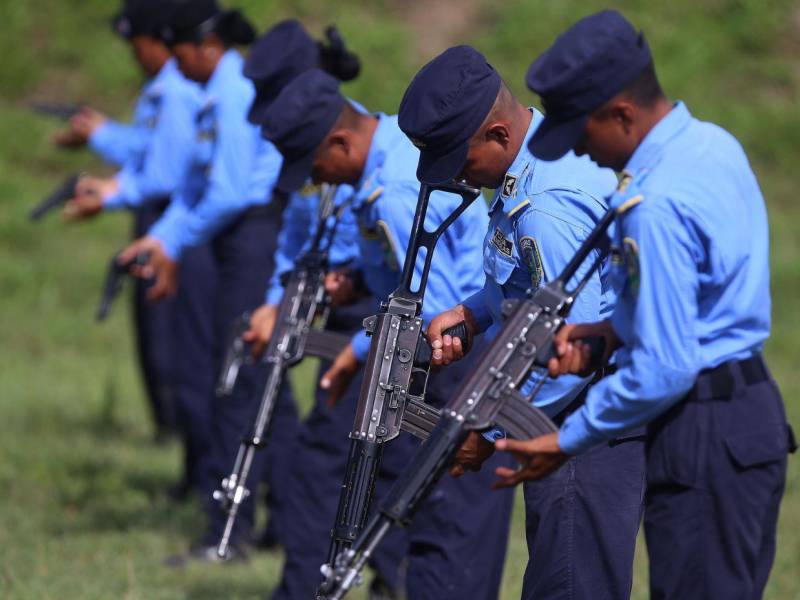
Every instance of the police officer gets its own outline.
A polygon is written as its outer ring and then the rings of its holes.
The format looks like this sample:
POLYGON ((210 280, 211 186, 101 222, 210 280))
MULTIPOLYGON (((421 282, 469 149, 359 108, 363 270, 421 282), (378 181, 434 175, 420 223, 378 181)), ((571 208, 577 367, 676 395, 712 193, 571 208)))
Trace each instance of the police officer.
MULTIPOLYGON (((244 65, 244 75, 253 81, 257 93, 248 114, 248 121, 260 125, 266 110, 284 86, 301 73, 316 67, 323 68, 341 81, 353 80, 361 70, 358 56, 348 51, 335 27, 328 27, 325 43, 314 40, 297 20, 286 20, 275 25, 252 45, 244 65)), ((293 269, 295 259, 308 249, 316 229, 319 204, 319 188, 306 185, 301 191, 290 193, 284 210, 274 258, 275 268, 268 284, 264 303, 252 313, 250 328, 244 335, 244 339, 252 344, 253 355, 259 356, 270 340, 283 292, 282 278, 293 269)), ((302 526, 303 515, 308 514, 317 519, 321 518, 316 506, 305 507, 300 496, 286 494, 284 485, 269 496, 270 515, 267 527, 258 544, 267 547, 275 545, 285 538, 293 539, 292 529, 302 526)), ((348 208, 335 226, 335 234, 328 254, 330 263, 339 267, 350 263, 358 253, 356 239, 358 231, 354 216, 348 208)), ((284 482, 286 472, 302 450, 295 449, 295 444, 271 444, 265 478, 284 482)), ((328 329, 348 331, 357 327, 373 308, 363 305, 334 310, 329 316, 328 329)), ((305 439, 339 442, 339 437, 324 431, 307 432, 305 424, 299 435, 305 439)), ((320 404, 323 414, 306 420, 306 424, 320 425, 327 422, 330 411, 326 405, 320 404)), ((349 186, 340 186, 334 202, 338 207, 351 196, 353 191, 349 186)), ((328 471, 335 487, 340 485, 341 475, 328 471)), ((330 453, 322 453, 320 460, 326 460, 330 453)), ((302 460, 314 460, 310 455, 302 460)), ((325 485, 317 479, 317 486, 325 485)), ((335 502, 335 492, 330 501, 335 502)))
MULTIPOLYGON (((105 211, 128 209, 135 214, 134 238, 141 236, 162 213, 188 166, 194 132, 194 116, 200 108, 201 94, 199 87, 182 76, 159 34, 165 22, 164 11, 170 5, 154 0, 129 0, 113 21, 114 31, 130 43, 137 62, 148 78, 137 102, 134 122, 130 127, 106 121, 92 133, 89 139, 91 146, 108 159, 122 159, 122 169, 110 178, 82 177, 78 183, 75 197, 66 204, 64 214, 71 219, 86 219, 105 211), (143 141, 122 153, 132 138, 143 141)), ((145 299, 151 283, 137 279, 134 306, 138 354, 158 436, 162 437, 177 426, 176 409, 177 380, 174 359, 178 343, 174 340, 175 301, 151 304, 145 299)), ((210 264, 208 253, 198 253, 196 258, 210 264)))
POLYGON ((523 463, 519 473, 501 472, 503 486, 542 477, 572 457, 643 422, 648 424, 645 529, 650 560, 652 598, 761 598, 774 555, 778 509, 784 486, 787 452, 793 447, 781 397, 760 353, 770 327, 768 222, 762 194, 743 150, 735 138, 718 126, 695 119, 685 104, 669 102, 659 86, 647 41, 618 12, 606 11, 582 19, 560 37, 528 70, 527 85, 541 96, 548 114, 529 144, 533 155, 554 160, 572 149, 625 174, 627 184, 611 199, 619 220, 614 240, 620 260, 615 274, 625 284, 612 318, 591 324, 568 325, 559 333, 551 373, 584 372, 596 368, 581 338, 601 334, 616 352, 618 371, 591 388, 585 406, 570 416, 558 433, 528 441, 503 443, 523 463))
MULTIPOLYGON (((169 17, 168 39, 183 74, 203 85, 206 101, 197 118, 195 151, 190 172, 166 213, 150 230, 148 235, 131 245, 123 254, 123 260, 145 250, 150 253, 150 262, 141 273, 155 275, 154 296, 169 294, 176 286, 176 266, 186 249, 210 241, 219 277, 212 318, 213 329, 212 368, 194 373, 205 387, 194 400, 195 406, 189 411, 201 456, 199 461, 204 475, 203 494, 209 525, 201 541, 186 556, 174 557, 169 564, 182 564, 189 558, 216 562, 216 548, 227 517, 211 496, 223 477, 230 472, 241 437, 251 428, 263 384, 263 365, 247 365, 241 371, 233 394, 223 401, 214 401, 213 378, 219 372, 231 323, 243 312, 260 303, 273 266, 274 242, 279 228, 280 202, 274 199, 273 189, 281 163, 280 153, 261 138, 258 128, 248 123, 246 118, 255 94, 254 84, 242 75, 243 59, 233 46, 253 43, 255 31, 239 11, 221 9, 214 0, 193 0, 179 4, 169 17)), ((292 438, 298 421, 288 385, 283 386, 274 415, 274 442, 280 445, 292 438)), ((252 495, 243 505, 232 538, 231 557, 240 556, 248 542, 254 515, 252 495)), ((251 472, 258 473, 263 469, 265 455, 258 453, 251 472)), ((209 357, 197 357, 197 361, 205 365, 209 357)))
MULTIPOLYGON (((353 383, 334 406, 329 406, 325 390, 317 389, 312 410, 300 427, 296 440, 284 448, 272 448, 270 470, 278 469, 283 474, 277 478, 283 482, 280 505, 272 504, 267 532, 279 540, 286 551, 282 591, 283 597, 308 598, 319 578, 319 568, 325 558, 326 540, 335 515, 349 446, 348 434, 351 428, 360 386, 353 383)), ((321 68, 340 81, 353 80, 360 70, 359 58, 347 51, 335 28, 328 28, 326 43, 314 41, 298 21, 290 20, 278 24, 254 44, 247 58, 244 74, 254 80, 258 92, 249 114, 250 122, 259 122, 284 85, 311 68, 321 68)), ((253 312, 250 328, 243 337, 252 344, 254 354, 260 355, 272 336, 279 305, 284 292, 282 279, 294 266, 295 259, 308 249, 318 227, 319 188, 310 184, 290 194, 283 216, 273 272, 263 305, 253 312)), ((329 261, 334 271, 352 268, 358 259, 358 223, 349 203, 354 191, 350 185, 339 185, 334 200, 339 217, 330 217, 324 226, 335 231, 328 252, 329 261)), ((399 534, 395 543, 379 551, 372 563, 378 573, 370 586, 372 597, 393 593, 401 587, 401 561, 405 554, 404 536, 399 534)), ((360 329, 363 319, 377 310, 373 298, 365 297, 353 305, 331 307, 326 326, 328 330, 352 334, 360 329)), ((323 360, 319 373, 325 373, 331 364, 323 360)), ((366 111, 351 101, 358 111, 366 111)))
MULTIPOLYGON (((617 184, 614 173, 572 153, 553 163, 536 160, 527 149, 527 142, 543 124, 543 114, 518 102, 483 55, 468 46, 457 46, 442 53, 419 72, 406 92, 399 113, 400 127, 421 150, 417 175, 421 181, 438 182, 461 177, 472 185, 494 189, 489 225, 483 246, 483 269, 487 278, 483 289, 432 320, 427 331, 437 364, 448 364, 464 355, 460 340, 441 335, 443 330, 464 321, 472 335, 490 329, 490 335, 502 324, 501 305, 504 299, 526 297, 535 289, 558 275, 607 208, 605 199, 617 184)), ((525 486, 527 540, 530 555, 523 588, 522 598, 622 598, 630 594, 634 551, 642 504, 644 454, 641 438, 599 446, 590 453, 574 460, 547 482, 525 486)), ((559 423, 582 403, 587 380, 574 376, 545 382, 533 402, 559 423)), ((594 319, 610 312, 615 296, 607 279, 595 273, 572 309, 573 318, 594 319)), ((500 432, 473 433, 457 456, 450 472, 458 476, 466 470, 479 470, 483 461, 494 453, 492 441, 500 432)), ((521 391, 528 393, 539 378, 533 377, 521 391)))
MULTIPOLYGON (((376 299, 384 299, 397 287, 420 187, 414 174, 418 153, 398 128, 396 116, 361 114, 340 94, 336 80, 318 69, 296 77, 267 111, 263 132, 285 155, 280 184, 296 189, 311 175, 315 181, 352 185, 357 190, 353 206, 361 230, 358 278, 352 272, 330 274, 325 285, 335 301, 343 304, 367 293, 376 299)), ((426 510, 410 529, 406 596, 417 599, 496 598, 502 572, 511 496, 489 496, 480 489, 481 482, 449 480, 426 501, 426 510)), ((434 256, 423 315, 428 318, 462 295, 476 291, 484 279, 477 265, 480 239, 487 222, 481 207, 473 205, 444 235, 434 256)), ((332 402, 339 400, 368 354, 369 341, 362 329, 323 376, 321 386, 329 391, 332 402)), ((457 379, 445 370, 428 389, 428 401, 442 402, 457 379)), ((432 203, 428 217, 432 226, 442 221, 461 200, 445 196, 432 203)), ((404 435, 387 446, 386 453, 403 450, 406 462, 409 452, 419 446, 404 435)), ((317 534, 306 542, 317 545, 316 556, 324 559, 329 536, 317 534)), ((311 569, 319 564, 307 568, 313 579, 304 582, 306 595, 312 592, 320 578, 311 569)), ((275 598, 289 597, 287 571, 275 598)), ((296 472, 307 467, 302 462, 294 467, 296 472)))

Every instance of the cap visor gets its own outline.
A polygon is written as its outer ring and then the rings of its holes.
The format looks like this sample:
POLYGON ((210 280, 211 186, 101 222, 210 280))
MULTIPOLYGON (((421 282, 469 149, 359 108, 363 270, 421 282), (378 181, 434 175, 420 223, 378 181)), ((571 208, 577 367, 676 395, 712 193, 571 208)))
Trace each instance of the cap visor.
POLYGON ((277 185, 278 189, 286 193, 291 193, 302 187, 308 179, 311 173, 314 157, 314 153, 309 153, 308 155, 302 156, 290 161, 284 160, 278 180, 277 185))
POLYGON ((468 152, 468 141, 465 141, 453 150, 443 155, 438 155, 425 150, 421 150, 417 171, 417 177, 419 181, 434 184, 439 184, 451 181, 459 175, 465 164, 468 152))
POLYGON ((528 146, 531 153, 536 157, 542 160, 549 161, 557 160, 575 148, 582 139, 588 115, 582 115, 569 120, 561 121, 546 117, 530 139, 528 146))

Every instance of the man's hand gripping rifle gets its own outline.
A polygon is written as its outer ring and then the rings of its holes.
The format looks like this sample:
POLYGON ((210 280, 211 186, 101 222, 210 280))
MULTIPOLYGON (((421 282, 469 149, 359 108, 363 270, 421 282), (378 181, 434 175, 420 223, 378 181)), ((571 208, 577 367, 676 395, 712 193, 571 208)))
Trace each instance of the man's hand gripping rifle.
MULTIPOLYGON (((425 184, 421 187, 400 286, 391 294, 380 313, 365 320, 365 328, 372 338, 352 432, 351 445, 329 552, 329 562, 353 543, 366 523, 384 444, 398 436, 402 429, 425 440, 438 422, 439 411, 425 403, 424 399, 431 359, 431 350, 423 331, 422 309, 424 293, 436 243, 442 234, 480 194, 479 190, 459 182, 435 186, 425 184), (424 225, 431 194, 437 191, 461 196, 461 205, 433 231, 427 231, 424 225), (418 256, 423 250, 425 259, 421 277, 416 289, 411 288, 418 256)), ((461 324, 444 332, 460 338, 465 349, 469 342, 466 327, 461 324)), ((330 563, 322 567, 323 573, 330 571, 330 563)))
MULTIPOLYGON (((328 252, 340 218, 349 203, 334 207, 335 187, 326 187, 321 195, 318 227, 310 249, 297 260, 284 285, 284 293, 278 309, 275 329, 261 360, 267 365, 267 373, 261 401, 251 433, 242 439, 232 471, 222 482, 221 489, 214 492, 214 498, 221 503, 228 516, 225 528, 217 549, 218 556, 226 557, 240 506, 250 494, 247 483, 255 452, 266 445, 266 438, 274 407, 284 375, 287 369, 299 363, 305 356, 310 355, 333 360, 349 342, 348 336, 324 331, 313 327, 316 318, 323 315, 328 306, 324 285, 325 274, 328 270, 328 252)), ((249 323, 249 312, 234 323, 231 342, 217 386, 217 393, 219 397, 229 396, 235 385, 239 369, 248 360, 249 350, 241 338, 249 323)))
POLYGON ((557 279, 538 289, 530 299, 509 300, 503 305, 505 321, 501 330, 451 401, 444 408, 437 426, 392 487, 380 505, 378 514, 374 516, 352 547, 338 554, 318 597, 327 600, 340 600, 354 586, 361 582, 361 572, 379 544, 393 525, 407 525, 421 502, 432 490, 471 431, 482 431, 494 425, 502 426, 511 437, 527 439, 557 431, 557 427, 540 411, 532 406, 531 402, 546 379, 546 366, 553 353, 553 340, 569 313, 574 300, 599 266, 603 257, 598 255, 573 289, 567 289, 567 285, 600 242, 615 216, 614 211, 609 211, 601 220, 557 279), (523 397, 518 390, 534 371, 539 371, 540 378, 530 397, 523 397))

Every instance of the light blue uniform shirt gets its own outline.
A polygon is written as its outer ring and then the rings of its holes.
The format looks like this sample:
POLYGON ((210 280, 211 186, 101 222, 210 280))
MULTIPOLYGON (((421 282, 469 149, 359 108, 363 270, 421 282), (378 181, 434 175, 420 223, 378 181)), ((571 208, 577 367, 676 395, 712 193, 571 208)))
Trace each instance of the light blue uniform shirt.
POLYGON ((167 254, 174 260, 178 260, 183 249, 204 243, 250 207, 270 202, 283 158, 275 147, 261 137, 260 128, 247 122, 246 116, 255 93, 252 82, 242 75, 243 58, 234 50, 229 50, 223 56, 205 87, 205 104, 197 116, 194 150, 186 176, 179 186, 167 211, 151 229, 150 234, 161 242, 167 254))
MULTIPOLYGON (((374 135, 361 181, 355 186, 358 191, 353 207, 360 228, 358 265, 364 274, 365 283, 376 299, 384 301, 399 285, 419 194, 420 184, 416 177, 419 152, 398 127, 397 117, 378 114, 379 122, 374 135), (381 187, 382 193, 370 202, 370 191, 381 187)), ((429 275, 422 316, 426 322, 483 287, 484 277, 481 267, 481 246, 488 222, 483 204, 478 198, 443 234, 436 247, 429 275)), ((431 196, 426 222, 432 230, 451 214, 460 203, 461 198, 452 194, 438 193, 431 196)), ((363 330, 353 338, 354 354, 363 362, 368 354, 370 341, 363 330)), ((419 256, 416 263, 416 280, 420 277, 425 259, 419 256)))
POLYGON ((616 354, 619 370, 591 388, 585 406, 566 420, 559 435, 559 444, 566 453, 577 454, 628 429, 647 423, 676 403, 691 389, 699 372, 732 360, 745 359, 760 351, 770 329, 769 258, 768 222, 763 196, 743 150, 735 138, 718 126, 695 119, 680 102, 644 138, 625 168, 634 178, 626 190, 613 196, 612 205, 629 207, 618 218, 615 240, 621 258, 614 270, 624 286, 611 322, 624 345, 616 354))
MULTIPOLYGON (((282 228, 278 238, 278 245, 275 255, 275 267, 267 290, 265 302, 271 305, 278 304, 283 296, 282 275, 292 270, 298 257, 309 250, 319 223, 319 187, 310 187, 292 194, 283 213, 282 228)), ((358 256, 358 224, 350 206, 344 209, 340 219, 335 225, 335 229, 328 252, 328 261, 333 268, 354 262, 358 256)), ((333 204, 338 208, 353 197, 354 191, 352 187, 347 185, 338 185, 333 204)), ((329 228, 334 226, 335 217, 331 215, 325 226, 329 228)))
MULTIPOLYGON (((580 158, 571 153, 554 163, 537 160, 528 150, 528 141, 543 120, 542 114, 532 108, 533 115, 527 134, 518 154, 505 177, 504 184, 496 190, 490 208, 490 221, 483 245, 483 267, 486 277, 485 288, 462 303, 475 315, 481 332, 490 327, 490 335, 502 325, 501 306, 504 299, 529 297, 533 290, 557 277, 607 209, 607 199, 614 189, 618 180, 612 170, 600 168, 586 157, 580 158)), ((597 320, 610 312, 614 302, 614 294, 605 273, 595 273, 575 302, 569 320, 577 322, 597 320)), ((567 376, 554 380, 548 378, 533 402, 551 416, 556 415, 574 399, 586 384, 586 380, 573 376, 567 376)), ((595 251, 584 264, 573 284, 586 272, 599 251, 595 251)), ((539 377, 534 375, 522 389, 523 393, 529 392, 539 377)))
POLYGON ((103 205, 105 209, 134 208, 152 200, 171 196, 184 176, 189 165, 195 134, 195 118, 202 104, 202 93, 200 87, 183 76, 178 69, 174 59, 169 59, 145 88, 137 105, 137 117, 141 119, 140 126, 147 131, 147 140, 141 152, 132 153, 116 176, 119 187, 118 193, 105 199, 103 205))
POLYGON ((155 78, 148 79, 142 88, 134 108, 133 118, 132 122, 128 124, 108 119, 89 136, 88 143, 89 148, 105 162, 118 167, 140 160, 143 156, 155 123, 158 111, 159 85, 158 81, 166 68, 178 71, 174 61, 170 59, 155 78))

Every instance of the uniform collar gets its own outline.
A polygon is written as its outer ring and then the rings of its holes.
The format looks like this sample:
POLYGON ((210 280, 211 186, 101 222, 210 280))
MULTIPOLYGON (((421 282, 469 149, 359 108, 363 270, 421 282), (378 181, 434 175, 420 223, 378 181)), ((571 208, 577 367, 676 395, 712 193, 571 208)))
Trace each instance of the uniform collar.
POLYGON ((389 116, 383 113, 375 113, 374 116, 378 118, 378 124, 374 132, 367 158, 360 181, 355 185, 356 189, 360 188, 371 174, 382 165, 386 155, 390 148, 394 138, 399 130, 396 116, 389 116))
POLYGON ((528 142, 544 119, 543 115, 539 111, 531 107, 529 109, 532 113, 532 118, 525 136, 519 151, 513 162, 505 174, 503 182, 496 191, 489 210, 493 210, 499 202, 504 202, 510 199, 512 200, 516 198, 517 192, 523 180, 530 172, 536 159, 528 149, 528 142))
POLYGON ((206 84, 205 89, 209 97, 212 101, 221 96, 228 90, 231 80, 242 76, 243 60, 240 54, 235 50, 232 49, 225 52, 216 67, 213 74, 206 84))
POLYGON ((173 58, 169 58, 155 76, 149 80, 145 88, 145 92, 149 95, 160 95, 169 82, 172 78, 181 76, 177 66, 177 61, 173 58))
POLYGON ((665 148, 672 139, 686 128, 692 120, 692 116, 683 101, 677 101, 671 111, 658 122, 645 137, 639 145, 625 167, 625 171, 635 175, 652 168, 660 159, 665 148))

